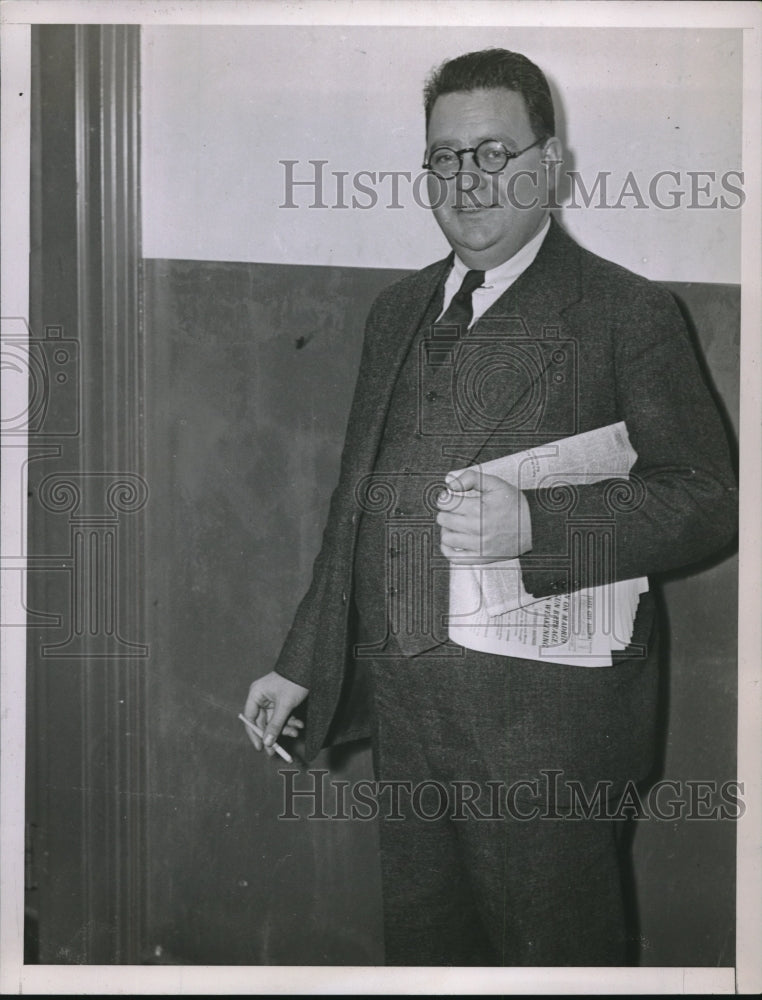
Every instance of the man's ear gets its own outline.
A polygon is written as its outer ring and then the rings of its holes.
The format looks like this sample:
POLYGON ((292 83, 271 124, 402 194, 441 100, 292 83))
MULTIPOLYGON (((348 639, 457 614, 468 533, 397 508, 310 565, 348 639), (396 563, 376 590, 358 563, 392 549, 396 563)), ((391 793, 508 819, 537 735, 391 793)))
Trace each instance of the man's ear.
POLYGON ((560 139, 554 136, 546 140, 542 148, 542 162, 550 165, 554 162, 560 162, 563 157, 563 148, 560 139))
POLYGON ((546 186, 545 192, 546 198, 555 198, 558 177, 558 173, 563 157, 563 147, 560 139, 554 136, 548 139, 543 145, 542 150, 541 163, 543 163, 545 176, 544 182, 546 186))

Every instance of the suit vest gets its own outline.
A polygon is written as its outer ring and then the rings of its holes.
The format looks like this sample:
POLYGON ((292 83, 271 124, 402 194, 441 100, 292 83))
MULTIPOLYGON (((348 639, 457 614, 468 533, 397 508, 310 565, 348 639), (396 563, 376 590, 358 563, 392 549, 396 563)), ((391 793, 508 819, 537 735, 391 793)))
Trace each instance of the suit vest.
POLYGON ((354 566, 354 598, 359 620, 357 655, 382 652, 390 638, 406 656, 416 655, 447 641, 449 563, 439 550, 439 530, 436 524, 437 498, 444 488, 445 473, 458 466, 453 445, 457 440, 453 403, 453 345, 446 329, 432 327, 442 308, 443 291, 440 287, 413 338, 395 383, 372 476, 358 489, 361 514, 354 566))

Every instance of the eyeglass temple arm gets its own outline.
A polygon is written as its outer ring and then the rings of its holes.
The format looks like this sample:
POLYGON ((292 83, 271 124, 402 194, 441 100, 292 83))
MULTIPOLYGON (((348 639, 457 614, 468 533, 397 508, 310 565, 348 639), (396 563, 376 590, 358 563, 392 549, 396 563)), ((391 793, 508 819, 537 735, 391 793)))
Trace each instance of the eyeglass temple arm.
MULTIPOLYGON (((547 141, 547 137, 543 137, 535 140, 532 144, 519 151, 510 151, 502 144, 506 155, 507 161, 516 158, 539 144, 547 141)), ((460 150, 451 150, 459 158, 460 169, 462 169, 463 163, 463 154, 470 152, 475 154, 478 147, 465 147, 460 150)), ((423 169, 432 170, 425 153, 423 162, 421 168, 423 169)), ((484 142, 497 141, 499 140, 484 140, 484 142)), ((440 148, 445 148, 449 149, 451 147, 437 147, 440 148)))

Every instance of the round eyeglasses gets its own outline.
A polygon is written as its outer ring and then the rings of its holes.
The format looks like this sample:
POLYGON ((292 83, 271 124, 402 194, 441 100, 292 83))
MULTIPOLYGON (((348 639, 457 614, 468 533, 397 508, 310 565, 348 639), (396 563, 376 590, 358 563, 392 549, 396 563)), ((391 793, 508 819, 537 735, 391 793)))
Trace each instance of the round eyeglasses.
POLYGON ((514 159, 545 141, 545 139, 538 139, 530 145, 519 151, 511 151, 500 141, 486 138, 475 147, 467 147, 457 150, 444 146, 435 148, 421 166, 443 179, 447 180, 455 178, 463 167, 463 157, 465 153, 472 153, 476 166, 485 173, 494 174, 502 170, 510 160, 514 159))

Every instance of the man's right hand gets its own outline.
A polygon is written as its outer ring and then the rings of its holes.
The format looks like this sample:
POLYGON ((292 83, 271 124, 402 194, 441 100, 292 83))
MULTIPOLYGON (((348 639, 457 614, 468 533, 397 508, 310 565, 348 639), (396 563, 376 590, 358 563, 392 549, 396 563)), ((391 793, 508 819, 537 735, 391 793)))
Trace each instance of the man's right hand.
MULTIPOLYGON (((264 732, 264 749, 270 757, 275 753, 271 746, 281 734, 294 737, 298 736, 303 726, 303 721, 291 715, 292 711, 306 699, 309 690, 273 671, 257 679, 251 686, 243 714, 264 732)), ((257 750, 263 749, 263 740, 246 728, 249 738, 257 750)))

